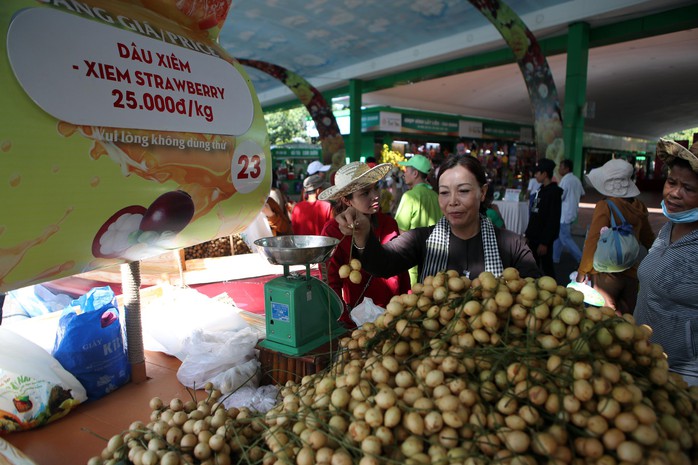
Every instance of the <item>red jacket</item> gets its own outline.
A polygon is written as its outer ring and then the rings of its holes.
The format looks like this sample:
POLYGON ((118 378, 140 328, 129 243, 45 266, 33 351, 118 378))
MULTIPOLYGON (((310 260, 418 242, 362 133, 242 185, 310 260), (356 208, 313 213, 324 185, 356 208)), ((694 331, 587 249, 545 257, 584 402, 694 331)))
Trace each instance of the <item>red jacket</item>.
MULTIPOLYGON (((340 239, 340 243, 328 263, 328 283, 343 299, 351 309, 360 303, 364 297, 370 297, 376 305, 385 308, 393 296, 407 293, 410 288, 410 279, 407 270, 398 275, 387 278, 373 277, 362 269, 362 283, 354 284, 348 279, 340 279, 339 274, 339 267, 350 262, 351 236, 344 236, 340 230, 336 220, 332 219, 326 223, 322 231, 322 235, 340 239), (372 278, 362 298, 361 295, 369 279, 372 278)), ((373 228, 373 233, 382 244, 388 242, 399 234, 397 222, 392 218, 379 212, 375 214, 378 221, 378 226, 373 228)))
POLYGON ((294 235, 321 235, 323 227, 332 217, 332 204, 326 201, 318 200, 312 202, 307 200, 296 203, 293 209, 292 216, 292 224, 294 235))

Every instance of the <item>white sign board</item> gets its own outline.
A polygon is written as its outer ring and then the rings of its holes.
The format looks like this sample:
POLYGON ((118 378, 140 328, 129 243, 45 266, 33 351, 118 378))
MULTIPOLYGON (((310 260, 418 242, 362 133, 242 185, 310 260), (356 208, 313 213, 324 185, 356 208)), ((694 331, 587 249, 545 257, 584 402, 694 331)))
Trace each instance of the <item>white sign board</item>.
POLYGON ((515 189, 507 188, 503 199, 505 201, 513 201, 518 202, 520 198, 521 190, 522 189, 515 189))
POLYGON ((254 115, 252 95, 243 76, 229 63, 202 50, 198 52, 49 8, 33 8, 19 12, 11 23, 7 39, 10 63, 19 83, 36 104, 55 118, 77 125, 234 135, 244 134, 251 126, 254 115))
POLYGON ((459 137, 463 137, 482 138, 483 131, 483 127, 482 122, 472 121, 459 120, 459 137))
POLYGON ((381 111, 380 116, 379 131, 398 132, 402 132, 402 115, 399 113, 391 112, 387 112, 381 111))

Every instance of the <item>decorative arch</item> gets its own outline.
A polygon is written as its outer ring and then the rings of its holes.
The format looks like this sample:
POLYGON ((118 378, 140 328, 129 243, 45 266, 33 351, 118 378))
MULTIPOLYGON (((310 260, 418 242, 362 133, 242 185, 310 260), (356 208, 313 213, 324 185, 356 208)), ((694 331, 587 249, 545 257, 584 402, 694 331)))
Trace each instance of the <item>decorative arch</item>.
MULTIPOLYGON (((557 91, 548 63, 534 35, 526 25, 508 5, 498 0, 468 0, 471 4, 487 18, 496 28, 512 51, 518 64, 527 87, 534 120, 535 142, 539 158, 544 157, 554 160, 558 166, 564 155, 562 119, 557 91)), ((343 164, 345 150, 344 142, 331 109, 320 92, 301 76, 283 67, 259 60, 238 59, 241 64, 260 70, 284 83, 300 100, 307 108, 316 125, 321 141, 323 162, 335 164, 335 158, 339 161, 335 169, 343 164), (335 156, 341 151, 341 156, 335 156)))
POLYGON ((469 0, 471 4, 481 12, 496 28, 500 33, 513 52, 526 84, 534 117, 535 141, 539 158, 544 157, 554 160, 558 166, 560 161, 564 158, 564 149, 562 119, 556 87, 546 59, 535 37, 525 24, 511 8, 503 2, 498 0, 469 0))
POLYGON ((239 59, 238 61, 243 65, 257 69, 275 78, 285 84, 299 99, 307 109, 316 125, 321 143, 323 163, 333 165, 332 171, 337 169, 344 164, 345 156, 345 149, 344 142, 332 110, 320 92, 306 80, 299 75, 283 67, 259 60, 239 59))

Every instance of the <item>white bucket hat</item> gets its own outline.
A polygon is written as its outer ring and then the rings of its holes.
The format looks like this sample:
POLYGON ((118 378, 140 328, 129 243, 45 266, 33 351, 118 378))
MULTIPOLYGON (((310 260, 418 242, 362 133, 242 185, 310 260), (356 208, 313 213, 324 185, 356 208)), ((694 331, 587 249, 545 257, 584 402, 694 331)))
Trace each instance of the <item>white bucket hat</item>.
POLYGON ((612 159, 599 168, 592 169, 586 177, 587 181, 601 194, 608 197, 627 198, 634 197, 640 194, 640 191, 631 179, 634 170, 632 165, 626 161, 621 159, 612 159))
POLYGON ((348 164, 340 168, 335 174, 334 185, 321 192, 318 197, 321 200, 334 200, 348 195, 376 183, 384 177, 391 169, 392 165, 388 163, 379 164, 372 168, 365 163, 356 161, 348 164))

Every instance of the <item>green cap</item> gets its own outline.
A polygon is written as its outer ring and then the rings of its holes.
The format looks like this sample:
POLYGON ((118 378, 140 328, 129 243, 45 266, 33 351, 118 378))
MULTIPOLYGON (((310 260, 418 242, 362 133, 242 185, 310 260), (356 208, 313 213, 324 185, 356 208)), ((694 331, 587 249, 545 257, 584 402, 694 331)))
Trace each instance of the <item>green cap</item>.
POLYGON ((398 162, 399 165, 411 167, 427 175, 431 169, 431 164, 430 160, 426 157, 422 155, 413 155, 410 159, 403 162, 398 162))

